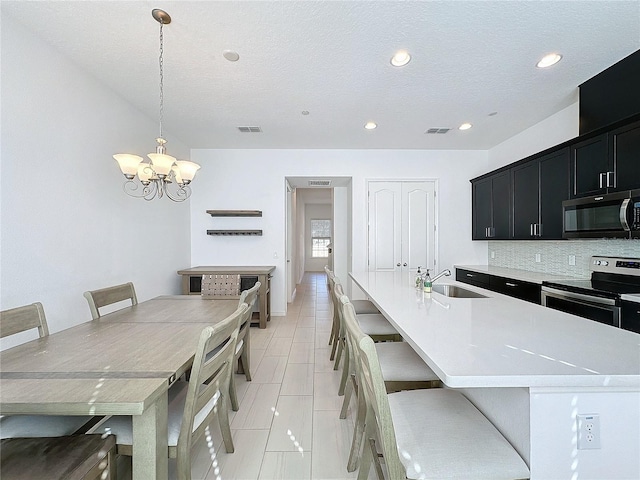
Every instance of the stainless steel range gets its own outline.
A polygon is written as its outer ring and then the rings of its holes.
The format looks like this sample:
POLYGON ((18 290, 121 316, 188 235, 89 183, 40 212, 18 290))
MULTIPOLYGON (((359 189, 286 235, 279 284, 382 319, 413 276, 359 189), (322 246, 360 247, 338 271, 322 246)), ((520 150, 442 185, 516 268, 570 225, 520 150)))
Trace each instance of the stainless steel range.
POLYGON ((622 314, 622 294, 640 294, 640 258, 628 258, 593 256, 591 260, 591 268, 592 272, 590 280, 571 280, 542 283, 542 305, 610 325, 623 328, 640 333, 640 327, 635 320, 630 317, 626 320, 622 314))

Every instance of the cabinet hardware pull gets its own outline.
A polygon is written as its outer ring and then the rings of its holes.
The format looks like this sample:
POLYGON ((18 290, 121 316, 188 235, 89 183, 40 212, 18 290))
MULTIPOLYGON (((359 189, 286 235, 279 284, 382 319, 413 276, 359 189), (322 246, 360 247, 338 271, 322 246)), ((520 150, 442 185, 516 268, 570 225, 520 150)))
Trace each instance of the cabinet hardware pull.
POLYGON ((605 188, 604 183, 605 185, 605 172, 601 172, 603 173, 599 173, 599 187, 600 189, 605 188))
POLYGON ((614 188, 616 187, 615 182, 616 178, 615 177, 615 172, 608 172, 610 171, 606 172, 606 186, 609 187, 614 188))
POLYGON ((505 284, 510 287, 517 287, 518 285, 513 283, 507 282, 505 284))
POLYGON ((474 277, 474 275, 472 274, 467 273, 466 276, 469 277, 474 277))
POLYGON ((401 265, 401 264, 399 261, 397 264, 397 267, 400 267, 401 265))
POLYGON ((406 261, 403 265, 405 268, 407 265, 406 261))
POLYGON ((534 236, 534 224, 530 224, 530 235, 533 236, 534 236))

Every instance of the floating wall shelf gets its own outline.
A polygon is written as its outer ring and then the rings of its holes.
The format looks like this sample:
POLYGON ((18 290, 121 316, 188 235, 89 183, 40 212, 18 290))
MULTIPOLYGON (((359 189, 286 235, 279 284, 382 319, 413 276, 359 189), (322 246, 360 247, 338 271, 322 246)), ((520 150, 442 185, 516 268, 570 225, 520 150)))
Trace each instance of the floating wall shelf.
POLYGON ((207 230, 207 235, 218 236, 262 236, 262 230, 207 230))
POLYGON ((205 212, 213 217, 262 217, 262 211, 258 210, 208 210, 205 212))

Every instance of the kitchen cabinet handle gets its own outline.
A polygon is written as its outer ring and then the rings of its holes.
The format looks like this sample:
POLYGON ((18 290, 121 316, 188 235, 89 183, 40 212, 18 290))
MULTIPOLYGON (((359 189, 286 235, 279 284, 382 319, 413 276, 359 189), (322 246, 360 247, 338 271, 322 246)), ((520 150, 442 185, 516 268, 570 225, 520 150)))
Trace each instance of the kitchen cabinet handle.
POLYGON ((513 283, 507 282, 505 284, 510 287, 517 287, 518 285, 513 283))
POLYGON ((533 236, 534 236, 534 224, 532 224, 534 223, 530 224, 530 235, 533 236))
POLYGON ((475 275, 467 273, 466 276, 469 277, 474 277, 475 275))
POLYGON ((606 173, 604 172, 600 173, 599 174, 599 187, 600 189, 605 188, 605 177, 606 173))
POLYGON ((397 264, 397 267, 400 267, 401 265, 401 264, 399 261, 397 264))
POLYGON ((536 235, 539 237, 541 237, 543 233, 543 224, 539 223, 540 224, 536 224, 536 235))
POLYGON ((403 266, 406 267, 407 265, 407 263, 404 263, 403 266))
POLYGON ((608 172, 610 171, 606 172, 606 187, 610 187, 615 188, 616 186, 615 182, 616 178, 615 176, 615 172, 608 172))

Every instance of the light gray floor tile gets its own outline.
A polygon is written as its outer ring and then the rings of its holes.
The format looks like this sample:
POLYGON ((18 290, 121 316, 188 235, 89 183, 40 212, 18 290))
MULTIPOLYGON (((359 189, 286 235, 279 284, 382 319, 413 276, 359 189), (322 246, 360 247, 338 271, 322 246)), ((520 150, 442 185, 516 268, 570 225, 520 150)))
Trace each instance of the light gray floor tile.
POLYGON ((335 411, 337 416, 342 406, 344 396, 338 396, 338 389, 340 381, 340 372, 333 371, 331 372, 316 372, 314 375, 314 410, 328 410, 335 411))
POLYGON ((295 334, 293 338, 293 342, 304 342, 313 343, 315 339, 315 328, 296 328, 295 334))
POLYGON ((297 323, 297 326, 303 328, 311 328, 316 326, 316 320, 314 316, 310 316, 308 317, 300 317, 297 323))
POLYGON ((293 342, 288 359, 288 363, 304 363, 313 364, 315 360, 314 349, 314 343, 303 343, 293 342))
POLYGON ((231 429, 268 429, 271 427, 275 410, 278 400, 280 388, 280 384, 259 384, 251 382, 240 404, 240 408, 231 422, 231 429))
POLYGON ((276 411, 270 431, 269 439, 266 450, 269 451, 301 451, 310 452, 311 448, 313 417, 313 397, 309 395, 307 396, 283 396, 281 395, 278 400, 276 411))
POLYGON ((282 386, 280 391, 280 395, 312 395, 313 393, 314 364, 306 364, 288 363, 282 382, 282 386))
POLYGON ((311 453, 302 451, 304 452, 265 452, 259 478, 259 480, 310 480, 311 476, 311 453))
POLYGON ((292 338, 278 338, 274 337, 270 341, 265 353, 265 356, 288 356, 292 341, 292 338))
POLYGON ((262 359, 258 367, 252 377, 252 383, 281 383, 283 378, 287 363, 288 356, 273 356, 265 355, 262 359))
POLYGON ((254 480, 258 479, 268 435, 268 430, 238 430, 233 432, 233 436, 235 452, 230 454, 225 453, 224 446, 218 453, 218 465, 219 471, 216 473, 216 469, 213 465, 206 479, 207 480, 232 479, 237 480, 254 480))
POLYGON ((350 419, 340 420, 334 411, 315 411, 313 423, 312 466, 312 479, 336 479, 357 478, 357 471, 350 475, 346 469, 353 431, 353 424, 350 419))
POLYGON ((293 338, 297 327, 297 322, 287 322, 285 323, 280 323, 275 330, 273 338, 293 338))
POLYGON ((333 368, 334 362, 330 360, 331 347, 325 343, 322 347, 324 348, 317 348, 318 339, 316 342, 316 347, 314 356, 315 368, 315 372, 334 372, 333 368))

